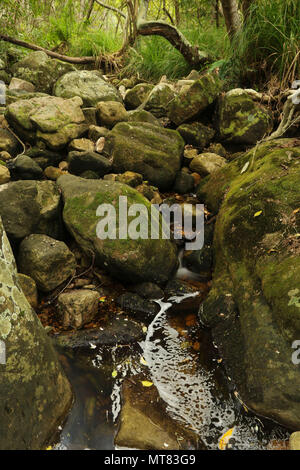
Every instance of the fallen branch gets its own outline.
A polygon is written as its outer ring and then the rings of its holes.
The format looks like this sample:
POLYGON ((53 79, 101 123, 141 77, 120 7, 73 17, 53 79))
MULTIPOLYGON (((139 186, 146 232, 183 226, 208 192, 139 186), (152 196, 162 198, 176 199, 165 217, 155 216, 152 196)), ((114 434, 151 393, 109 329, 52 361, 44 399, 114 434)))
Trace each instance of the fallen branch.
POLYGON ((49 56, 56 59, 62 60, 62 61, 74 64, 84 64, 95 63, 97 59, 94 57, 89 56, 83 57, 71 57, 59 54, 53 51, 48 50, 40 46, 30 43, 14 38, 0 34, 0 39, 7 42, 29 49, 36 51, 40 51, 44 52, 49 56))

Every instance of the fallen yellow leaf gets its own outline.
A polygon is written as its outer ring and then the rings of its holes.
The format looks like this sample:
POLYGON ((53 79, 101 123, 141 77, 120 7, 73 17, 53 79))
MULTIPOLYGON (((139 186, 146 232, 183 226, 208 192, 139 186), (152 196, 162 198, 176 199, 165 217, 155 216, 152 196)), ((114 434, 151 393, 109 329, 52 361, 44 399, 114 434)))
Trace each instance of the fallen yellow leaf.
POLYGON ((141 357, 140 359, 140 363, 144 365, 147 365, 147 363, 145 359, 143 358, 145 357, 141 357))
POLYGON ((115 369, 112 373, 112 377, 115 378, 116 378, 118 373, 117 372, 115 369))
POLYGON ((254 216, 255 217, 257 217, 261 215, 263 211, 259 211, 255 213, 254 216))
POLYGON ((143 381, 141 382, 144 387, 149 387, 153 386, 153 383, 149 381, 143 381))
POLYGON ((106 300, 106 296, 103 296, 99 298, 99 302, 105 302, 106 300))
POLYGON ((52 446, 49 446, 44 450, 48 451, 52 450, 52 446))
POLYGON ((235 428, 231 428, 220 438, 219 443, 219 449, 222 450, 226 450, 226 448, 231 437, 233 433, 234 429, 235 428))
POLYGON ((300 207, 298 208, 292 212, 294 213, 292 214, 298 214, 296 213, 300 212, 300 207))

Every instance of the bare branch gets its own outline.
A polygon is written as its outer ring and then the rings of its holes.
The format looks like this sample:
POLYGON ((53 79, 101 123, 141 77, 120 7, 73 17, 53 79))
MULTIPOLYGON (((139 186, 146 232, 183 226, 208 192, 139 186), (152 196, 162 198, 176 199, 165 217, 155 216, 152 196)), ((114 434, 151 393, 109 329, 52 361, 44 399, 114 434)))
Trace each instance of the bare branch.
POLYGON ((95 2, 104 8, 108 9, 116 13, 126 19, 126 15, 120 10, 117 8, 106 4, 99 0, 95 0, 95 2))

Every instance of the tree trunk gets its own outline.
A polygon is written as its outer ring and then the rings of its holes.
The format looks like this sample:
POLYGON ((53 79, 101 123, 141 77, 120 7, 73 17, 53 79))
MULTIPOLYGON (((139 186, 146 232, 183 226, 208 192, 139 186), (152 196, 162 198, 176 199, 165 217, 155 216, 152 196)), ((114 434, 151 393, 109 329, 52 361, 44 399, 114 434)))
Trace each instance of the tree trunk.
POLYGON ((232 40, 235 35, 241 28, 241 21, 237 0, 221 0, 222 7, 225 20, 228 33, 231 40, 232 40))

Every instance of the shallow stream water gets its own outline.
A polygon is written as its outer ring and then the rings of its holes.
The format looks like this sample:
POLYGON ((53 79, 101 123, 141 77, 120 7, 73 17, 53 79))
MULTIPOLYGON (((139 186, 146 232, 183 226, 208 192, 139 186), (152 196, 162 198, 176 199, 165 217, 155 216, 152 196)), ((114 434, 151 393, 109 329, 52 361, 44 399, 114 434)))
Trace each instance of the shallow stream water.
POLYGON ((227 448, 236 449, 269 449, 279 447, 288 440, 289 433, 275 424, 252 415, 243 405, 223 370, 221 361, 207 332, 199 332, 199 327, 193 328, 197 315, 191 315, 191 301, 195 300, 194 312, 197 312, 197 294, 187 294, 182 296, 169 298, 167 302, 159 301, 160 310, 148 328, 144 340, 132 346, 96 347, 92 344, 88 350, 78 350, 68 354, 64 353, 61 357, 75 393, 75 404, 61 432, 57 449, 114 449, 114 437, 116 433, 121 406, 121 387, 124 379, 142 373, 150 379, 167 406, 166 411, 175 420, 196 433, 207 449, 219 449, 221 437, 230 430, 230 439, 227 443, 227 448), (194 331, 198 331, 196 352, 192 347, 194 331))

